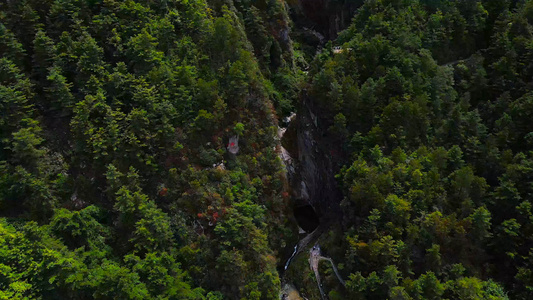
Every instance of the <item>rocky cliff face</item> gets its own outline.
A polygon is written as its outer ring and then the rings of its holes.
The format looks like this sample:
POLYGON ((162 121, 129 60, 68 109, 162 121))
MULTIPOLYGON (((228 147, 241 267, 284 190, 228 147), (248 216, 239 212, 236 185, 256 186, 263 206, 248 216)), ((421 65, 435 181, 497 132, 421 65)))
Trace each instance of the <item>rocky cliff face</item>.
POLYGON ((291 16, 298 27, 301 28, 305 27, 314 29, 319 32, 329 40, 331 40, 337 37, 338 32, 346 28, 350 23, 354 13, 364 2, 364 0, 298 0, 300 1, 289 1, 292 12, 291 16))
POLYGON ((340 208, 339 204, 342 196, 335 178, 335 174, 339 172, 339 167, 335 164, 331 154, 338 152, 337 145, 334 145, 327 140, 324 133, 325 128, 322 128, 319 119, 319 112, 315 111, 306 95, 304 94, 299 116, 296 121, 297 130, 298 156, 299 166, 298 170, 300 175, 302 188, 301 199, 306 200, 313 206, 321 218, 328 218, 340 214, 340 208))
POLYGON ((334 176, 339 172, 339 167, 335 162, 332 153, 336 153, 339 151, 338 146, 331 143, 325 136, 325 128, 321 128, 318 114, 305 94, 304 94, 297 114, 295 118, 291 123, 282 143, 293 158, 294 174, 289 176, 295 202, 295 213, 300 208, 311 205, 314 209, 321 220, 325 220, 337 217, 341 214, 340 203, 342 196, 334 176))
POLYGON ((332 223, 342 219, 342 213, 340 206, 342 195, 336 181, 335 176, 339 171, 338 159, 334 155, 341 147, 329 141, 325 131, 327 127, 320 122, 320 114, 314 107, 304 91, 296 115, 292 120, 287 130, 282 130, 282 146, 281 157, 286 164, 288 182, 291 188, 294 201, 294 216, 299 225, 305 232, 300 231, 300 239, 294 248, 288 247, 285 252, 285 263, 280 271, 282 282, 282 289, 281 296, 285 295, 286 299, 298 299, 293 292, 297 291, 291 284, 295 284, 297 288, 310 298, 319 299, 324 292, 319 292, 314 281, 308 281, 304 279, 304 275, 309 270, 308 257, 308 250, 315 245, 323 234, 328 231, 332 223))

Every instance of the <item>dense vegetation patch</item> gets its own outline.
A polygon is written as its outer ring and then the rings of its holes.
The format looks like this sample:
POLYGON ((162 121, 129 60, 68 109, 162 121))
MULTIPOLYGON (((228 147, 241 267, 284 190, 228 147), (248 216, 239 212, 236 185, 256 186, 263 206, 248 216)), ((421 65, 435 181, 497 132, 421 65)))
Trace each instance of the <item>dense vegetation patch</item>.
POLYGON ((532 35, 531 1, 408 1, 368 0, 357 12, 350 27, 341 33, 335 42, 343 50, 334 52, 330 43, 311 65, 309 93, 321 116, 321 123, 331 137, 343 144, 344 166, 338 177, 343 193, 344 223, 330 232, 327 246, 335 260, 341 262, 347 281, 346 288, 330 286, 331 297, 358 299, 528 299, 532 297, 531 253, 533 237, 531 230, 531 138, 530 113, 532 66, 530 62, 532 35))
POLYGON ((219 299, 223 298, 276 299, 281 282, 276 269, 277 253, 292 237, 287 198, 282 195, 284 176, 276 150, 277 114, 287 114, 297 93, 293 69, 293 54, 288 33, 288 21, 283 1, 239 2, 237 7, 230 1, 132 1, 29 0, 0 2, 0 213, 3 218, 0 222, 0 299, 40 298, 55 299, 219 299), (239 154, 233 155, 226 150, 231 137, 239 139, 239 154))

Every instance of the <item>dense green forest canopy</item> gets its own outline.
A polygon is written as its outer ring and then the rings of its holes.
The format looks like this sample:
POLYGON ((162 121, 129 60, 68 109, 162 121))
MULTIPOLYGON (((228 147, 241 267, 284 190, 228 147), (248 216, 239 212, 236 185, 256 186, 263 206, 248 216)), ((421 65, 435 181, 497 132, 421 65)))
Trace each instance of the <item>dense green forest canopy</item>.
MULTIPOLYGON (((290 12, 298 11, 298 1, 266 0, 4 0, 0 2, 0 299, 279 299, 284 251, 293 247, 299 234, 292 213, 293 200, 279 153, 278 122, 310 102, 317 116, 317 127, 330 149, 329 157, 337 167, 342 215, 319 239, 323 249, 337 264, 346 284, 339 282, 328 264, 319 264, 329 299, 533 299, 533 127, 533 0, 448 1, 444 0, 378 0, 354 1, 359 6, 349 26, 334 40, 316 48, 316 36, 290 22, 290 12)), ((293 284, 310 299, 320 298, 305 256, 294 262, 293 284)), ((330 0, 331 11, 350 2, 330 0)))
POLYGON ((284 178, 282 165, 276 151, 277 116, 290 112, 296 93, 292 47, 286 32, 289 20, 282 1, 239 2, 236 6, 230 1, 203 1, 25 0, 0 2, 0 213, 0 298, 91 299, 217 299, 227 298, 276 299, 280 284, 276 266, 279 252, 293 235, 286 196, 282 194, 284 178), (233 157, 226 151, 227 139, 240 136, 239 154, 233 157))
POLYGON ((333 273, 330 277, 330 299, 531 299, 533 295, 533 214, 531 201, 532 189, 533 138, 532 113, 533 1, 367 1, 357 12, 350 26, 333 43, 343 48, 335 54, 330 43, 311 65, 309 96, 318 108, 323 126, 334 144, 340 144, 342 170, 337 177, 343 192, 343 225, 330 231, 327 246, 332 257, 343 264, 343 272, 348 278, 345 289, 337 284, 333 273))

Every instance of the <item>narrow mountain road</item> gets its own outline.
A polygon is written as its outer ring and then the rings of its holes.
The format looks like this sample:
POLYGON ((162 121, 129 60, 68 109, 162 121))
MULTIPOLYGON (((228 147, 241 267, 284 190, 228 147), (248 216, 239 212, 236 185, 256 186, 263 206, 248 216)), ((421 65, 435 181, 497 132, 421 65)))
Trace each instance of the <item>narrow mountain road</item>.
POLYGON ((318 287, 319 288, 322 299, 327 299, 325 292, 324 292, 318 268, 318 264, 321 256, 320 255, 320 248, 317 244, 310 250, 310 254, 309 261, 311 269, 314 271, 318 287))
POLYGON ((319 261, 322 260, 329 261, 332 265, 334 271, 340 283, 345 287, 345 282, 341 277, 332 259, 327 257, 321 256, 320 246, 317 243, 310 251, 310 255, 309 262, 311 268, 315 274, 316 279, 320 292, 322 299, 327 299, 327 295, 324 291, 320 276, 319 269, 318 270, 319 261))

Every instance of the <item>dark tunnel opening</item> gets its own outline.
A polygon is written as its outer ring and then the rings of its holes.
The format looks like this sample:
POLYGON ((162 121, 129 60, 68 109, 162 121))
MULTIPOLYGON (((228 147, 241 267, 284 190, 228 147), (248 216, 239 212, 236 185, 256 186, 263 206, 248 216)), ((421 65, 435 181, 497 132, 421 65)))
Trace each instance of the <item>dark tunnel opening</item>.
POLYGON ((305 231, 309 233, 313 231, 318 227, 320 222, 319 218, 314 209, 311 205, 304 205, 302 206, 298 206, 294 208, 294 215, 299 226, 305 231))

